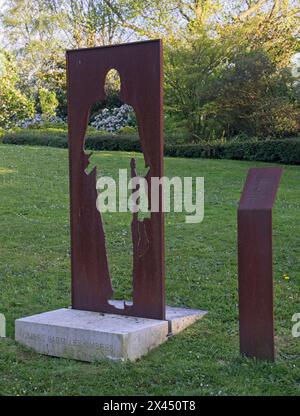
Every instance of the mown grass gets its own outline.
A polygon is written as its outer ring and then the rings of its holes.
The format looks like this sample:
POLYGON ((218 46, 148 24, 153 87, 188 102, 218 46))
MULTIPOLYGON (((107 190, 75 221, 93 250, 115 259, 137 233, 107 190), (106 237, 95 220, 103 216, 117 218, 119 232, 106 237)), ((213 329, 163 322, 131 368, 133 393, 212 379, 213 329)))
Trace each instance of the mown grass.
MULTIPOLYGON (((238 343, 237 271, 236 250, 236 208, 248 168, 254 166, 267 166, 263 163, 220 160, 165 158, 165 168, 167 176, 205 176, 205 217, 203 223, 193 225, 184 223, 184 214, 166 214, 166 256, 167 302, 171 305, 180 305, 209 310, 209 315, 135 363, 120 363, 105 361, 92 364, 41 356, 17 344, 14 340, 14 320, 21 317, 70 305, 70 289, 68 163, 67 151, 63 149, 0 145, 0 313, 4 313, 7 319, 7 339, 0 339, 0 395, 130 395, 134 394, 259 395, 300 395, 300 338, 293 338, 291 333, 293 313, 300 312, 299 296, 300 292, 300 167, 286 165, 274 211, 274 271, 277 363, 259 362, 239 356, 238 343), (286 281, 281 277, 286 272, 291 279, 286 281)), ((105 221, 112 276, 117 298, 129 298, 131 285, 130 276, 130 216, 126 214, 106 214, 105 221)), ((120 152, 98 152, 92 157, 103 175, 117 175, 117 168, 128 168, 132 153, 120 152)), ((141 167, 142 155, 136 154, 141 167)))

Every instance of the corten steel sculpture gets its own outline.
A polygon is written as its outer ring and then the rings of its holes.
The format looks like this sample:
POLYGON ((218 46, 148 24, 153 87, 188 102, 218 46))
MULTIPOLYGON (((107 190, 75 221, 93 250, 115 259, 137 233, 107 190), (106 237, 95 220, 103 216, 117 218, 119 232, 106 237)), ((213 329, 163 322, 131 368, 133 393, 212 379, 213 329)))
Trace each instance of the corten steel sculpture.
POLYGON ((239 312, 240 334, 240 350, 242 354, 260 359, 274 360, 275 356, 274 344, 273 293, 272 258, 272 209, 282 173, 282 168, 274 167, 270 168, 253 168, 249 170, 238 209, 238 264, 239 286, 239 312))
MULTIPOLYGON (((109 70, 114 69, 119 72, 121 83, 120 99, 134 108, 136 114, 141 145, 144 157, 145 165, 149 169, 146 178, 149 184, 152 177, 163 177, 163 171, 162 61, 162 44, 159 40, 120 45, 67 51, 68 107, 70 179, 71 219, 72 307, 78 309, 158 319, 165 319, 164 254, 164 223, 162 205, 162 189, 159 196, 159 212, 151 212, 151 217, 140 221, 134 213, 131 227, 133 246, 133 304, 124 304, 124 309, 116 308, 108 301, 112 299, 113 291, 109 269, 102 218, 96 207, 97 192, 96 187, 96 169, 88 175, 85 171, 89 163, 89 156, 84 152, 85 136, 90 110, 94 103, 106 99, 104 87, 105 79, 109 70)), ((132 176, 136 174, 133 160, 131 166, 132 176)))

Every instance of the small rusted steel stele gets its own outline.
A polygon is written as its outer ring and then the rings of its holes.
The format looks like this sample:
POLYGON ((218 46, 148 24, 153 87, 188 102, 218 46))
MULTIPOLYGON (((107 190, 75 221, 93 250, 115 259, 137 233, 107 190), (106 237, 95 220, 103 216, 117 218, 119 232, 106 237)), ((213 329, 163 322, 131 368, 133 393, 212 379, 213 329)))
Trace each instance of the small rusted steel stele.
POLYGON ((248 356, 274 361, 275 355, 274 345, 273 290, 272 257, 272 210, 283 169, 275 166, 270 168, 253 168, 249 170, 238 209, 238 264, 239 286, 239 312, 240 334, 240 352, 248 356))
MULTIPOLYGON (((134 213, 131 226, 133 246, 133 304, 125 304, 123 309, 114 307, 110 302, 113 292, 109 269, 102 218, 96 207, 97 192, 96 187, 96 169, 89 174, 85 173, 90 157, 84 151, 85 137, 90 110, 94 103, 106 99, 104 87, 106 76, 109 70, 114 69, 118 71, 121 81, 120 99, 133 107, 136 114, 138 128, 145 164, 148 169, 146 179, 150 185, 151 177, 163 177, 163 171, 162 57, 162 41, 156 40, 112 46, 67 51, 68 109, 71 211, 71 252, 72 274, 72 308, 78 309, 158 319, 165 319, 164 238, 164 223, 162 205, 162 189, 159 196, 159 212, 151 212, 151 216, 140 222, 134 213)), ((131 173, 136 176, 134 161, 131 161, 131 173)))

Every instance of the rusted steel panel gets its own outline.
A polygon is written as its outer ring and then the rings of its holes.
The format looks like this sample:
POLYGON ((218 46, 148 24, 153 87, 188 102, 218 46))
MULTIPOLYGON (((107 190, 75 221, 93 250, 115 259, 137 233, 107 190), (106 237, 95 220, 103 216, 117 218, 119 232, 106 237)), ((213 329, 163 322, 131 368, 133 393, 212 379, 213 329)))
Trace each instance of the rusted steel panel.
POLYGON ((70 172, 71 221, 72 304, 72 308, 158 319, 165 319, 164 228, 164 219, 162 209, 162 192, 160 188, 160 211, 151 213, 151 217, 139 222, 133 217, 132 233, 133 239, 133 305, 124 305, 124 309, 117 309, 108 302, 114 296, 110 275, 102 219, 96 207, 96 170, 86 175, 85 170, 89 163, 89 156, 84 151, 85 136, 90 110, 94 103, 105 99, 104 83, 106 75, 110 69, 115 69, 120 73, 121 85, 120 97, 123 102, 132 106, 136 114, 140 139, 145 162, 145 166, 149 168, 146 178, 149 184, 152 177, 163 177, 163 144, 162 81, 163 77, 162 62, 162 41, 156 40, 122 45, 67 51, 69 150, 70 172), (137 246, 137 232, 142 243, 147 242, 146 249, 141 252, 137 246))
POLYGON ((242 354, 261 359, 274 360, 275 356, 274 342, 273 293, 272 248, 272 210, 283 169, 275 166, 275 168, 253 168, 249 170, 247 178, 241 198, 238 210, 238 264, 239 286, 239 312, 240 334, 240 350, 242 354))

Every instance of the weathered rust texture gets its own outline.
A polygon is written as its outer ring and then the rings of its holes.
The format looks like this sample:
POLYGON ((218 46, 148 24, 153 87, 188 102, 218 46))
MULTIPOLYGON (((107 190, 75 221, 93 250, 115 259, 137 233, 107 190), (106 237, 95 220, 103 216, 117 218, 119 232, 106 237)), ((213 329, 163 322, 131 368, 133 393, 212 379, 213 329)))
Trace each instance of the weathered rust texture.
POLYGON ((283 169, 279 167, 270 168, 253 168, 249 170, 247 178, 241 198, 238 210, 238 264, 239 286, 239 313, 240 335, 240 352, 248 356, 273 361, 275 357, 274 340, 273 293, 272 250, 272 210, 283 169))
POLYGON ((71 215, 72 308, 78 309, 120 314, 165 320, 164 231, 164 222, 162 208, 162 190, 160 190, 160 211, 151 213, 150 217, 140 222, 135 214, 132 221, 133 253, 133 305, 124 305, 124 309, 117 309, 109 303, 113 293, 109 269, 102 218, 96 207, 96 169, 89 174, 84 172, 89 163, 89 155, 84 152, 85 136, 90 110, 93 104, 106 98, 104 88, 105 78, 109 70, 114 69, 119 72, 121 83, 120 97, 123 102, 132 106, 136 114, 140 139, 145 162, 145 166, 149 168, 146 178, 149 184, 152 177, 163 177, 163 169, 162 59, 162 41, 157 40, 127 44, 87 49, 72 50, 67 53, 68 106, 70 181, 71 215))

